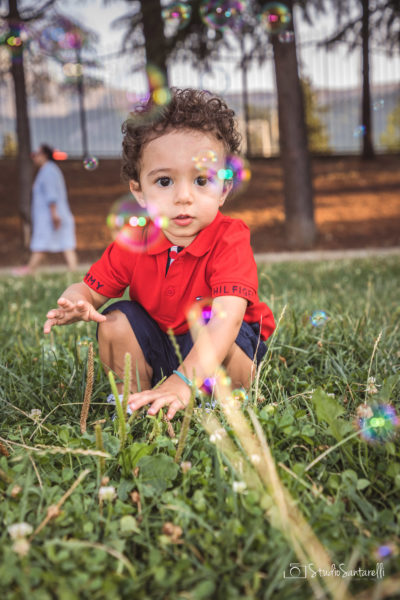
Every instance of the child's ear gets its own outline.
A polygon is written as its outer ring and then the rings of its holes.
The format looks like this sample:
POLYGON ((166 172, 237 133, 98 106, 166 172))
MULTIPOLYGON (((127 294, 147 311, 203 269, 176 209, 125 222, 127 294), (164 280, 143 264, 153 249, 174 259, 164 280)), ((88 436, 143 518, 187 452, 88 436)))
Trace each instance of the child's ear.
POLYGON ((222 206, 224 203, 231 190, 232 190, 233 184, 232 180, 224 180, 222 194, 220 199, 219 206, 222 206))
POLYGON ((143 193, 141 189, 140 184, 138 181, 134 180, 130 180, 129 183, 129 187, 132 194, 138 203, 142 208, 145 208, 146 204, 145 202, 143 193))

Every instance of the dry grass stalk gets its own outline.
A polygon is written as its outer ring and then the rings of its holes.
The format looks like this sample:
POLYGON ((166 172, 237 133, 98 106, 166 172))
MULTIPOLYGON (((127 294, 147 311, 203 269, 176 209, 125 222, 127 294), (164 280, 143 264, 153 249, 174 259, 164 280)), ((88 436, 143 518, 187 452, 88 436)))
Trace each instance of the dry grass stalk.
POLYGON ((185 410, 184 417, 182 423, 177 449, 174 460, 175 463, 179 463, 182 455, 185 443, 189 429, 190 422, 193 414, 195 397, 195 391, 196 390, 192 389, 191 397, 187 406, 185 410))
POLYGON ((173 427, 171 421, 168 420, 165 414, 163 416, 163 420, 166 424, 167 425, 167 429, 168 435, 172 438, 176 437, 175 434, 174 428, 173 427))
POLYGON ((131 357, 130 353, 125 353, 124 372, 124 382, 123 389, 122 408, 125 422, 128 420, 128 415, 127 411, 128 401, 129 396, 131 387, 131 357))
POLYGON ((53 446, 47 446, 43 444, 39 444, 35 447, 29 446, 25 444, 12 441, 0 437, 0 441, 32 451, 37 453, 41 455, 52 454, 70 454, 90 456, 102 456, 105 458, 112 458, 108 453, 96 450, 76 448, 63 447, 53 446))
MULTIPOLYGON (((249 408, 249 413, 253 423, 255 435, 243 413, 239 402, 233 398, 229 379, 216 362, 210 365, 210 357, 215 356, 205 328, 201 330, 198 323, 190 323, 193 340, 197 340, 200 334, 203 348, 206 352, 206 357, 202 366, 205 372, 217 372, 216 396, 230 425, 233 429, 253 467, 254 476, 251 478, 249 471, 250 465, 246 468, 242 466, 239 474, 249 487, 253 487, 256 475, 264 488, 263 501, 270 505, 266 515, 273 526, 279 529, 285 537, 302 564, 314 563, 321 571, 331 571, 332 560, 297 507, 294 501, 280 479, 271 453, 260 424, 253 411, 249 408)), ((331 581, 328 576, 323 582, 334 600, 351 600, 344 581, 331 581)), ((205 426, 208 431, 207 422, 214 432, 213 440, 222 453, 228 446, 223 428, 215 416, 205 421, 205 426)), ((324 589, 318 580, 309 576, 308 580, 316 597, 322 598, 326 597, 324 589)), ((228 455, 235 456, 236 452, 229 443, 228 455)), ((284 316, 283 310, 280 319, 284 316)))
POLYGON ((1 442, 0 443, 0 453, 8 458, 10 454, 6 446, 1 442))
POLYGON ((90 548, 94 549, 101 550, 120 561, 127 569, 130 575, 134 579, 136 579, 137 575, 135 568, 125 555, 113 548, 97 542, 91 542, 72 538, 67 540, 50 540, 49 543, 65 546, 63 547, 71 547, 90 548))
POLYGON ((59 515, 61 507, 68 498, 78 486, 85 477, 90 473, 90 469, 85 469, 78 477, 75 481, 67 491, 60 499, 56 505, 52 505, 48 507, 47 514, 46 516, 39 525, 30 537, 29 540, 30 541, 42 530, 51 519, 55 518, 59 515))
MULTIPOLYGON (((102 431, 100 423, 96 423, 95 426, 96 448, 98 450, 104 453, 105 452, 102 435, 102 431)), ((99 456, 99 465, 100 473, 101 477, 104 473, 105 469, 105 460, 104 456, 99 456)))
POLYGON ((83 403, 81 411, 80 420, 80 429, 82 434, 86 432, 87 426, 87 421, 90 404, 93 388, 94 370, 93 347, 93 342, 90 342, 88 347, 87 366, 86 383, 83 403))

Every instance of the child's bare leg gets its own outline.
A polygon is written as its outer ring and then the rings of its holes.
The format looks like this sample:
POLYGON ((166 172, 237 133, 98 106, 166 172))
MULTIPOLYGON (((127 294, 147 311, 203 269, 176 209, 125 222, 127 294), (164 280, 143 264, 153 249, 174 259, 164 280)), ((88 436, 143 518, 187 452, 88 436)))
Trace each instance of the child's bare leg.
POLYGON ((64 256, 68 266, 69 271, 76 271, 77 267, 77 257, 76 253, 74 249, 64 250, 64 256))
MULTIPOLYGON (((125 314, 118 310, 114 310, 106 315, 107 321, 99 323, 98 336, 99 349, 100 359, 107 374, 110 369, 122 380, 124 376, 124 369, 125 355, 128 351, 131 356, 132 371, 131 372, 131 387, 130 392, 134 393, 138 391, 138 385, 136 379, 136 364, 138 371, 141 391, 151 389, 152 369, 146 361, 144 355, 135 335, 125 314)), ((123 384, 117 384, 118 392, 122 393, 123 384)))
POLYGON ((29 261, 27 265, 27 267, 32 274, 37 268, 42 261, 46 253, 42 252, 32 252, 29 261))
POLYGON ((234 343, 223 364, 232 383, 232 389, 243 388, 247 390, 249 389, 256 373, 256 368, 253 362, 238 345, 234 343))

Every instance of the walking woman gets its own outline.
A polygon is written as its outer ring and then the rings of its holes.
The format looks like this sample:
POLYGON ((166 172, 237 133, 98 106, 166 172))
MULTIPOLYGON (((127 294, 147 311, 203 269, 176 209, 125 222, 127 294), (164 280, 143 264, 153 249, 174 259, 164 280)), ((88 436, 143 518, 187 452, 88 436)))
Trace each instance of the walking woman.
POLYGON ((34 274, 37 268, 42 261, 46 253, 63 252, 69 270, 76 270, 77 266, 75 230, 74 219, 69 207, 66 187, 63 175, 53 157, 53 149, 46 144, 42 144, 32 156, 34 163, 39 169, 33 185, 32 202, 32 233, 30 248, 32 253, 28 264, 14 270, 14 274, 19 275, 34 274))

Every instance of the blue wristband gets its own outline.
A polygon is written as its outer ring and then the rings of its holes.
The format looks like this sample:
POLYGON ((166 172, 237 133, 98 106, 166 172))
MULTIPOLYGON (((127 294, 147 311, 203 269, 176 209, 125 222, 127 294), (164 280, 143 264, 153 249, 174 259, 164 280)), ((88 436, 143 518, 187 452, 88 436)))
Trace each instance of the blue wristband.
POLYGON ((193 384, 189 378, 187 377, 182 373, 176 370, 174 370, 173 373, 177 375, 191 388, 193 387, 193 384))

